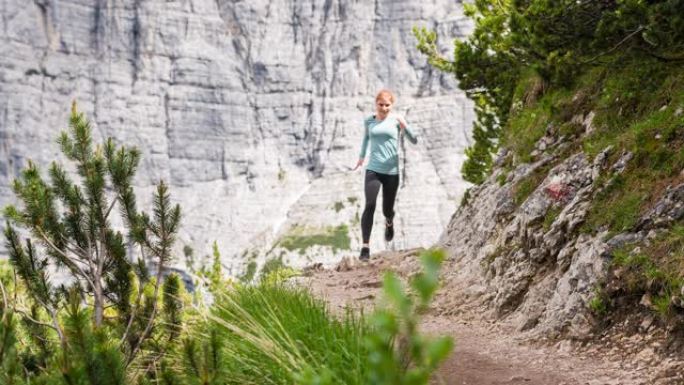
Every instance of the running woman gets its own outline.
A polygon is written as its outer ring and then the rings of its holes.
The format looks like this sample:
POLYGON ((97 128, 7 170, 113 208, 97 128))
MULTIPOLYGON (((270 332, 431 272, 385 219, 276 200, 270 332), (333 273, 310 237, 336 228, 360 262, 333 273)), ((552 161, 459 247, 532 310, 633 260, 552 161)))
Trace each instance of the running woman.
POLYGON ((370 257, 369 243, 377 197, 381 186, 383 191, 383 213, 386 219, 385 232, 385 240, 389 242, 393 239, 394 233, 393 223, 394 215, 394 205, 399 184, 399 167, 397 141, 400 133, 404 132, 413 145, 417 143, 417 136, 413 134, 402 116, 391 113, 395 98, 391 91, 383 89, 376 94, 375 103, 376 113, 364 120, 364 134, 359 158, 354 171, 363 165, 367 150, 370 141, 370 158, 366 168, 364 188, 365 198, 365 208, 361 220, 363 244, 360 253, 359 260, 368 261, 370 257))

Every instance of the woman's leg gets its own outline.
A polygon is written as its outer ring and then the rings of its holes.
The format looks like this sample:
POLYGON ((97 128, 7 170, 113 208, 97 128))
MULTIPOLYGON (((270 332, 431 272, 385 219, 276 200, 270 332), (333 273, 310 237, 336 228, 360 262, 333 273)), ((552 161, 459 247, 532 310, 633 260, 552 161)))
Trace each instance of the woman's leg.
POLYGON ((385 217, 388 224, 391 226, 394 215, 394 206, 397 193, 399 185, 399 175, 383 175, 381 181, 382 179, 383 201, 383 213, 385 217))
POLYGON ((377 195, 378 195, 381 184, 378 174, 370 170, 366 170, 364 187, 365 199, 365 207, 361 218, 362 238, 364 247, 368 247, 373 221, 373 217, 376 205, 377 195))

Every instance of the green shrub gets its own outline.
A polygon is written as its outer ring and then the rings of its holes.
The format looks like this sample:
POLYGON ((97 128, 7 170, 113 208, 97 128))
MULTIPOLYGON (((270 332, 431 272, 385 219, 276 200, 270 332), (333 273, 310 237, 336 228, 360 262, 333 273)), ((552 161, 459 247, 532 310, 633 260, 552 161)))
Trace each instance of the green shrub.
POLYGON ((251 282, 254 278, 256 274, 258 266, 256 261, 250 261, 247 266, 245 273, 240 277, 240 281, 245 282, 251 282))
MULTIPOLYGON (((467 149, 462 172, 466 180, 479 185, 491 170, 492 155, 501 144, 515 147, 519 155, 529 154, 530 145, 545 127, 544 114, 523 111, 516 116, 521 107, 529 107, 543 93, 554 93, 582 83, 581 74, 596 73, 595 68, 605 69, 604 74, 618 73, 625 63, 636 63, 625 77, 614 76, 605 85, 607 89, 590 92, 600 94, 599 106, 606 106, 609 113, 597 118, 597 122, 623 126, 644 109, 651 109, 652 103, 660 100, 653 91, 664 72, 680 66, 684 44, 684 4, 679 0, 670 0, 654 2, 634 1, 611 2, 562 0, 556 1, 540 0, 503 2, 490 0, 478 0, 464 5, 465 14, 474 20, 475 29, 467 39, 454 41, 453 60, 443 58, 438 48, 436 32, 414 28, 418 49, 427 56, 429 63, 440 70, 454 74, 459 81, 459 86, 475 104, 476 119, 473 129, 474 144, 467 149), (519 135, 515 126, 521 126, 529 135, 519 135), (510 124, 509 119, 519 120, 510 124)), ((563 108, 558 116, 563 123, 572 115, 570 109, 563 108)), ((528 108, 533 112, 541 107, 528 108)))
POLYGON ((461 198, 460 205, 459 203, 459 208, 466 206, 467 206, 471 197, 471 191, 469 187, 468 189, 466 189, 461 198))
POLYGON ((328 246, 332 248, 334 253, 338 250, 350 250, 351 246, 351 241, 348 234, 348 229, 347 225, 343 224, 335 227, 331 226, 323 229, 317 228, 309 228, 301 226, 297 226, 290 230, 288 234, 281 238, 278 244, 289 251, 298 250, 300 254, 304 254, 307 249, 315 245, 328 246))
POLYGON ((233 285, 217 295, 213 308, 205 317, 188 329, 183 339, 183 343, 171 365, 174 369, 167 375, 170 384, 286 384, 290 385, 427 384, 437 367, 448 355, 452 347, 451 338, 428 338, 420 334, 417 329, 421 314, 425 312, 439 284, 439 269, 444 253, 437 251, 430 251, 422 255, 423 271, 411 280, 411 294, 405 291, 397 277, 390 273, 384 277, 384 290, 387 300, 386 305, 376 310, 370 319, 362 313, 349 311, 336 315, 330 312, 325 302, 312 296, 308 290, 288 283, 263 280, 254 285, 233 285))
POLYGON ((552 165, 548 164, 544 166, 539 167, 528 175, 517 182, 513 188, 513 198, 516 206, 522 205, 527 199, 539 186, 546 177, 548 172, 552 165))
POLYGON ((551 206, 547 211, 544 217, 543 226, 544 231, 548 231, 551 227, 553 223, 557 218, 560 213, 563 209, 563 207, 553 206, 551 206))
POLYGON ((671 300, 670 293, 667 293, 663 295, 656 296, 651 299, 653 307, 657 314, 658 314, 662 317, 669 317, 671 310, 671 300))
MULTIPOLYGON (((331 314, 322 300, 315 299, 306 289, 263 282, 253 286, 239 286, 217 297, 214 308, 209 316, 208 321, 201 329, 211 330, 210 334, 202 336, 201 343, 209 344, 213 338, 220 342, 212 344, 222 347, 214 352, 217 357, 214 371, 215 383, 234 384, 265 383, 276 384, 301 384, 300 379, 307 373, 333 372, 336 384, 362 384, 365 374, 363 359, 367 353, 362 341, 368 329, 359 317, 349 312, 338 319, 331 314)), ((192 365, 193 360, 187 357, 185 365, 192 365)))
MULTIPOLYGON (((161 359, 179 331, 183 302, 179 300, 180 284, 176 276, 164 277, 180 222, 180 206, 171 204, 168 186, 161 181, 153 197, 152 214, 138 211, 132 183, 140 158, 138 149, 115 145, 111 138, 100 145, 93 144, 91 124, 77 109, 74 102, 67 130, 57 138, 64 158, 71 163, 75 173, 67 173, 66 168, 56 161, 49 167, 48 178, 44 178, 36 164, 31 161, 12 184, 19 205, 6 207, 4 211, 8 221, 4 234, 11 264, 18 279, 18 286, 11 288, 18 299, 3 290, 3 308, 9 307, 7 298, 12 298, 11 312, 3 311, 2 327, 8 339, 20 336, 17 346, 21 351, 23 380, 32 383, 68 384, 123 384, 129 381, 144 381, 153 378, 161 359), (49 263, 60 267, 71 283, 55 285, 46 269, 49 263), (114 214, 119 216, 127 231, 126 235, 112 226, 114 214), (157 271, 151 277, 146 262, 155 262, 157 271), (21 323, 12 323, 15 316, 21 323)), ((13 364, 5 368, 6 380, 17 380, 13 364)), ((0 364, 4 358, 0 349, 0 364)))
POLYGON ((340 201, 338 201, 334 203, 333 208, 337 214, 338 213, 344 208, 344 202, 340 201))
POLYGON ((598 288, 594 290, 594 294, 588 303, 588 306, 592 313, 598 316, 606 315, 608 309, 606 301, 606 295, 598 288))
POLYGON ((507 173, 501 173, 497 176, 496 180, 499 185, 500 186, 501 186, 505 185, 507 177, 508 176, 507 173))
POLYGON ((676 224, 673 228, 653 239, 648 246, 641 245, 642 250, 635 250, 636 245, 632 244, 613 251, 612 263, 613 267, 622 269, 620 283, 627 295, 637 297, 643 294, 650 294, 651 298, 652 308, 660 317, 667 318, 672 315, 672 305, 671 300, 679 296, 684 285, 684 278, 682 274, 684 251, 684 226, 676 224))
POLYGON ((379 309, 373 315, 371 321, 374 328, 367 340, 370 352, 368 359, 370 366, 369 383, 376 385, 421 385, 428 384, 433 373, 448 356, 453 348, 453 340, 449 337, 427 338, 418 332, 420 317, 427 309, 439 285, 439 270, 445 255, 442 250, 429 250, 421 255, 423 271, 411 279, 410 286, 412 290, 410 293, 405 290, 400 280, 391 272, 386 273, 383 282, 383 291, 387 301, 386 306, 379 309))

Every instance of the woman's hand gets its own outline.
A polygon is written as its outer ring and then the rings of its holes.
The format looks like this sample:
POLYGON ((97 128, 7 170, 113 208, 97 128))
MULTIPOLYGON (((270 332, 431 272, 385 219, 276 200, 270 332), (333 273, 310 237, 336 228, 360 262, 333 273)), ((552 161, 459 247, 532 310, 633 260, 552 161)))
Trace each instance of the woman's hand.
POLYGON ((359 158, 359 159, 356 165, 352 170, 353 171, 357 170, 358 168, 362 166, 364 162, 364 158, 359 158))
POLYGON ((400 126, 400 129, 404 129, 407 127, 407 123, 403 116, 398 114, 394 114, 393 118, 397 119, 398 122, 400 126))

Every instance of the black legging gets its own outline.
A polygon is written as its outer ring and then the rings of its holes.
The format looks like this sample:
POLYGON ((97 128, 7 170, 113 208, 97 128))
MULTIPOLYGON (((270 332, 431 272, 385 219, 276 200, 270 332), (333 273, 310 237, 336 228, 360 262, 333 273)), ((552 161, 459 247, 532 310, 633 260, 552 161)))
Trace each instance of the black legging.
POLYGON ((365 190, 365 208, 361 218, 362 234, 363 244, 369 243, 371 231, 373 223, 373 217, 376 206, 377 196, 382 184, 383 192, 383 215, 391 222, 395 214, 393 208, 399 184, 399 175, 391 175, 379 173, 370 170, 366 170, 364 190, 365 190))

